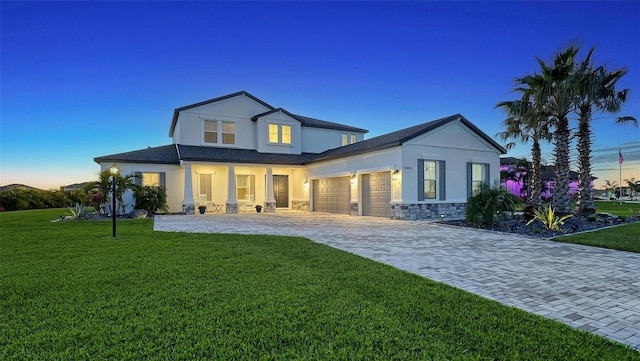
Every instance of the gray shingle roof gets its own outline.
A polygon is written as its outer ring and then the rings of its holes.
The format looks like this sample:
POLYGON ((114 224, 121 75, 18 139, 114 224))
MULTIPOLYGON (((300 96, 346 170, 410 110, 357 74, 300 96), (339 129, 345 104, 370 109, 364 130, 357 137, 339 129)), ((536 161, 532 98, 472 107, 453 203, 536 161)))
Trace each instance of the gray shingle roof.
POLYGON ((169 136, 172 138, 178 117, 180 112, 186 110, 220 101, 242 95, 246 96, 269 109, 269 111, 256 115, 251 119, 255 121, 259 117, 280 111, 301 122, 304 126, 321 128, 343 130, 347 131, 362 132, 366 133, 368 130, 331 122, 321 120, 293 114, 282 108, 276 108, 245 91, 240 91, 238 92, 204 101, 181 107, 174 110, 171 126, 170 127, 169 136))
POLYGON ((110 162, 144 163, 163 164, 180 164, 175 144, 171 144, 169 145, 155 147, 151 147, 144 149, 122 153, 103 156, 94 158, 95 163, 110 162))
POLYGON ((254 150, 243 149, 223 148, 193 146, 179 145, 180 156, 182 160, 193 161, 226 162, 244 163, 275 164, 302 165, 317 154, 305 153, 299 155, 295 154, 261 153, 254 150))
POLYGON ((488 142, 503 154, 507 151, 500 145, 470 122, 460 114, 450 116, 414 126, 348 145, 342 147, 329 150, 319 154, 310 162, 315 162, 359 154, 400 145, 407 141, 450 122, 459 120, 488 142))

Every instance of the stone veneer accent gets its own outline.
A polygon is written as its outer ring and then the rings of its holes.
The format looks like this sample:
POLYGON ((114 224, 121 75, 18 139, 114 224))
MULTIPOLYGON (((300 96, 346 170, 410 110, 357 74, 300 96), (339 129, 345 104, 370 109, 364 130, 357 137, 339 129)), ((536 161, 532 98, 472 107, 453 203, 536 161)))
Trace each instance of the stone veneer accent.
POLYGON ((309 211, 309 201, 302 201, 292 200, 291 205, 292 210, 307 211, 309 211))
POLYGON ((445 214, 445 220, 457 219, 461 219, 465 217, 466 203, 434 203, 432 204, 396 204, 392 206, 392 219, 399 220, 441 220, 440 214, 445 214))
POLYGON ((276 211, 276 202, 265 202, 264 204, 263 211, 266 213, 275 213, 276 211))
POLYGON ((183 204, 182 207, 182 213, 186 215, 194 215, 195 213, 195 204, 183 204))
POLYGON ((350 205, 350 215, 353 216, 358 216, 358 202, 351 202, 350 205))
POLYGON ((226 213, 229 214, 237 214, 238 212, 238 204, 236 203, 225 203, 226 209, 226 213))

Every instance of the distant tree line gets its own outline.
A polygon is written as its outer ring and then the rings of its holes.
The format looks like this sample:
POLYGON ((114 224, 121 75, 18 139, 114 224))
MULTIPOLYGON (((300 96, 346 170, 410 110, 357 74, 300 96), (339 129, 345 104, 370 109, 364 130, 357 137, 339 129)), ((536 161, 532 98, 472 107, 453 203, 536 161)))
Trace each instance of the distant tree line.
POLYGON ((53 190, 44 190, 22 187, 17 187, 0 191, 0 211, 9 211, 33 209, 54 208, 61 208, 75 205, 76 203, 87 204, 89 200, 89 195, 85 192, 81 190, 65 191, 63 189, 53 190))

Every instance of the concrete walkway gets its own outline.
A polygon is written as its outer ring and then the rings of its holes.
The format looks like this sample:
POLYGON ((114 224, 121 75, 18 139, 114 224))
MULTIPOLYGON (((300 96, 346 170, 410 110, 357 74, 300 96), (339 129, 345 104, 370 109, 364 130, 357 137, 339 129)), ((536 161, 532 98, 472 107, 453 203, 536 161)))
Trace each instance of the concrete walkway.
POLYGON ((640 349, 640 254, 567 244, 520 236, 421 222, 396 221, 374 217, 355 217, 322 213, 289 212, 271 214, 250 213, 235 215, 156 216, 153 230, 205 233, 234 233, 288 235, 300 236, 466 290, 507 305, 516 307, 640 349))

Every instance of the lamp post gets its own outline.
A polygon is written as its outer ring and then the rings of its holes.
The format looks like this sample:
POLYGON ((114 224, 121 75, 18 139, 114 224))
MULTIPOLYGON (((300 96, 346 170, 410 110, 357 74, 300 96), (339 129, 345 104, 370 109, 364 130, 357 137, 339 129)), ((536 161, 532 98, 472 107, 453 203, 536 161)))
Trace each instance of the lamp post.
POLYGON ((116 236, 116 177, 119 171, 119 170, 118 166, 114 163, 110 168, 110 173, 112 174, 111 178, 112 182, 112 236, 115 240, 116 236))

